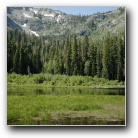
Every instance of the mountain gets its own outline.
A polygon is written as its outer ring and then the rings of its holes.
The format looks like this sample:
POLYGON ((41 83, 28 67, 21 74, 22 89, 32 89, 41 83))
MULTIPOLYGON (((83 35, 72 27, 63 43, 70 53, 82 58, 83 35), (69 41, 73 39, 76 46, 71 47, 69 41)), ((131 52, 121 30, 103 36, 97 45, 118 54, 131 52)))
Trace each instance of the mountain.
POLYGON ((117 33, 118 31, 126 29, 125 28, 125 8, 121 7, 114 11, 111 11, 103 13, 99 13, 99 12, 92 15, 85 16, 79 15, 73 15, 64 13, 60 11, 54 10, 47 8, 26 7, 8 7, 7 10, 7 24, 8 28, 22 30, 20 31, 24 31, 27 33, 33 34, 38 37, 41 36, 57 36, 61 35, 63 36, 67 33, 71 33, 71 34, 75 33, 79 36, 90 35, 94 35, 96 36, 104 34, 104 32, 109 31, 113 33, 117 33))

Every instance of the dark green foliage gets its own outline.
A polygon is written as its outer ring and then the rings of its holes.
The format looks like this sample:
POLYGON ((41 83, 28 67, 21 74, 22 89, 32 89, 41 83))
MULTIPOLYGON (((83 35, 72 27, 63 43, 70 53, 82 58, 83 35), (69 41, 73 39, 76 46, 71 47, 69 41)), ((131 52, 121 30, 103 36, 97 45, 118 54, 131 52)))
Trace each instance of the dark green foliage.
POLYGON ((82 47, 82 59, 84 63, 88 60, 88 56, 89 44, 89 40, 87 35, 86 35, 83 40, 82 47))
POLYGON ((88 76, 92 75, 91 74, 91 62, 89 60, 85 62, 85 64, 84 73, 88 76))
POLYGON ((78 73, 78 46, 77 41, 75 33, 74 35, 72 47, 72 67, 71 65, 72 69, 72 73, 73 75, 77 75, 78 73))
POLYGON ((68 35, 66 40, 65 47, 64 55, 65 59, 65 66, 66 74, 70 76, 71 74, 71 46, 69 38, 69 37, 68 35))
POLYGON ((102 49, 103 48, 99 47, 97 49, 96 59, 97 67, 97 75, 100 79, 102 76, 102 49))
POLYGON ((8 30, 7 50, 7 67, 8 67, 7 71, 9 72, 13 72, 21 74, 25 74, 29 73, 27 71, 28 64, 30 67, 30 72, 33 73, 40 73, 42 70, 42 65, 40 51, 41 53, 41 45, 40 40, 36 38, 36 37, 32 35, 33 36, 28 35, 23 32, 22 32, 15 30, 8 30))
POLYGON ((123 36, 118 42, 117 45, 118 43, 118 49, 117 58, 118 56, 117 61, 117 65, 118 63, 117 70, 117 78, 119 81, 123 80, 124 82, 125 78, 125 63, 124 65, 125 61, 125 41, 123 36))
POLYGON ((124 34, 118 34, 118 37, 114 36, 115 35, 111 36, 110 37, 110 33, 105 39, 105 41, 103 49, 103 77, 104 77, 110 80, 113 79, 118 79, 120 81, 124 81, 125 79, 125 49, 124 34))
POLYGON ((120 31, 117 35, 109 33, 105 35, 102 39, 94 39, 86 35, 82 38, 77 38, 76 34, 72 35, 66 35, 66 39, 58 37, 50 37, 46 39, 41 37, 36 37, 33 35, 29 35, 24 32, 20 32, 16 30, 8 30, 7 43, 7 69, 8 73, 14 72, 20 74, 28 74, 28 65, 29 67, 29 74, 47 73, 55 75, 56 74, 61 74, 61 75, 65 74, 69 76, 75 75, 88 76, 92 76, 92 77, 96 76, 100 78, 102 77, 110 80, 114 80, 125 81, 125 33, 120 31))
POLYGON ((91 71, 90 75, 93 77, 96 75, 96 69, 97 71, 96 66, 96 56, 97 52, 96 54, 96 48, 94 43, 92 40, 91 45, 90 47, 89 45, 88 56, 90 61, 91 67, 90 65, 91 71))
POLYGON ((109 40, 109 36, 105 41, 105 43, 103 47, 103 77, 107 79, 110 79, 110 51, 109 40))

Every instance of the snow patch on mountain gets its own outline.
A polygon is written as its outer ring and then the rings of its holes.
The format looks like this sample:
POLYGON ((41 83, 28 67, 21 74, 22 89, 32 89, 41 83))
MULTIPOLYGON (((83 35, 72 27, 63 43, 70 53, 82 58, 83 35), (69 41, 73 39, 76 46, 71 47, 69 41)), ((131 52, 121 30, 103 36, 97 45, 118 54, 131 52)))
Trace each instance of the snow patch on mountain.
POLYGON ((26 23, 25 25, 24 23, 23 27, 27 27, 26 23))
POLYGON ((30 15, 23 13, 24 16, 28 18, 32 18, 30 15))
POLYGON ((32 10, 35 12, 36 15, 38 11, 36 10, 32 10))
POLYGON ((61 18, 61 15, 58 15, 57 21, 58 23, 61 18))
POLYGON ((61 19, 57 18, 57 22, 59 22, 59 20, 61 19))
POLYGON ((31 32, 33 34, 38 37, 40 35, 36 33, 36 32, 29 29, 31 32))
POLYGON ((44 14, 44 16, 53 17, 54 17, 54 14, 44 14))

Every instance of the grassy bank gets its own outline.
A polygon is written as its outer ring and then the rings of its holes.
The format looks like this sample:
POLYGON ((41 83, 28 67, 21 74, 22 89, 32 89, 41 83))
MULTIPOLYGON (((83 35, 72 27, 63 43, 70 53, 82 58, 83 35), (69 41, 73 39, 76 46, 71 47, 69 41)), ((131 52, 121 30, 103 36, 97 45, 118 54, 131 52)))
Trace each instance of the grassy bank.
POLYGON ((60 120, 66 117, 66 118, 70 119, 71 118, 80 118, 78 117, 84 118, 89 117, 93 117, 94 120, 100 119, 105 120, 125 120, 125 97, 123 96, 105 96, 100 95, 96 96, 92 95, 80 96, 72 96, 68 95, 66 96, 8 96, 7 111, 7 116, 8 124, 10 125, 14 124, 19 125, 17 124, 26 125, 30 125, 35 124, 35 125, 39 122, 41 124, 47 124, 49 123, 44 121, 49 120, 60 120))
POLYGON ((56 87, 66 87, 71 86, 73 87, 78 86, 82 86, 96 87, 102 88, 111 87, 123 87, 125 86, 124 82, 118 82, 118 80, 110 80, 110 81, 106 79, 102 78, 97 78, 96 76, 93 78, 89 76, 74 76, 60 75, 42 74, 34 74, 30 76, 30 77, 26 75, 22 75, 16 74, 12 73, 14 74, 8 74, 7 77, 7 82, 8 86, 29 85, 29 86, 34 85, 39 86, 56 87))

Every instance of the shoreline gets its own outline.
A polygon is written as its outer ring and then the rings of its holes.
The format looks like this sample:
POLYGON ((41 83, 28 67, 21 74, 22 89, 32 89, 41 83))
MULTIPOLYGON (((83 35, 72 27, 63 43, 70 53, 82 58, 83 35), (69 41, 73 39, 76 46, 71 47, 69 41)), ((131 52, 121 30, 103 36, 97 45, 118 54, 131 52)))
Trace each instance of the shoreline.
POLYGON ((124 85, 120 86, 107 86, 109 85, 105 86, 49 86, 45 85, 41 84, 43 85, 37 84, 33 84, 35 85, 7 85, 7 87, 40 87, 53 88, 84 88, 97 89, 111 89, 124 88, 125 90, 125 86, 124 85))

